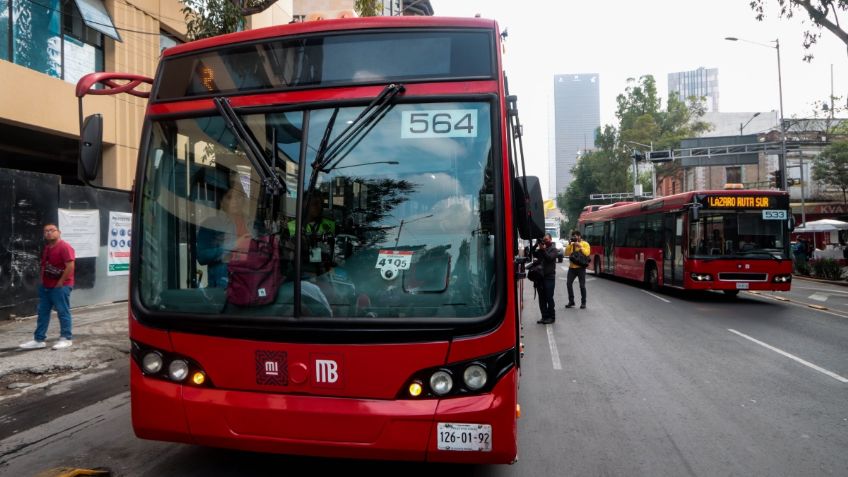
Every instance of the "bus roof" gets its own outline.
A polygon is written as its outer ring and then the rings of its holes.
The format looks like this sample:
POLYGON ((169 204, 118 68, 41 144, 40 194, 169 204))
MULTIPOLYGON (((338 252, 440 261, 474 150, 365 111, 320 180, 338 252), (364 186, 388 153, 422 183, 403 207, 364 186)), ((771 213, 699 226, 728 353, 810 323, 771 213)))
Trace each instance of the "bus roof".
POLYGON ((320 20, 287 24, 239 32, 207 38, 175 46, 164 50, 163 58, 181 54, 220 46, 286 36, 333 31, 410 27, 433 28, 441 27, 472 28, 483 28, 497 30, 497 24, 494 20, 478 18, 462 18, 418 16, 378 16, 338 19, 320 20))
POLYGON ((740 196, 788 196, 788 192, 775 190, 701 190, 697 191, 690 191, 640 202, 620 202, 599 207, 596 211, 582 212, 579 218, 579 223, 608 220, 614 218, 636 215, 645 210, 664 212, 679 210, 694 200, 695 196, 702 195, 707 196, 711 195, 740 196))

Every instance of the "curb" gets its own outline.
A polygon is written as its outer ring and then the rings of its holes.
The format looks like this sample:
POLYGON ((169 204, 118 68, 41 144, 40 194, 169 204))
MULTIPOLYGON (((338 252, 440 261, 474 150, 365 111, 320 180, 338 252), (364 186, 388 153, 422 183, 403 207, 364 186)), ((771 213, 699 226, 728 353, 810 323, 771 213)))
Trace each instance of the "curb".
POLYGON ((814 278, 806 276, 796 275, 793 274, 793 280, 803 280, 820 283, 826 283, 840 286, 844 287, 848 287, 848 281, 840 281, 826 280, 814 278))

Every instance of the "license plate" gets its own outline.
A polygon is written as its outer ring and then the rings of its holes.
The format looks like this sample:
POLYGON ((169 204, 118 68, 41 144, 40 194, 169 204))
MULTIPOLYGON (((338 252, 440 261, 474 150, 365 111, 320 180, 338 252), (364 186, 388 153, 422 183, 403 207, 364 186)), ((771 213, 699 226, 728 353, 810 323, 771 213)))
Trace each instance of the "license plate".
POLYGON ((736 285, 736 289, 742 290, 746 290, 749 289, 749 283, 747 282, 737 282, 736 285))
POLYGON ((477 451, 490 452, 492 449, 492 426, 484 424, 442 423, 438 423, 437 430, 438 449, 450 451, 477 451))

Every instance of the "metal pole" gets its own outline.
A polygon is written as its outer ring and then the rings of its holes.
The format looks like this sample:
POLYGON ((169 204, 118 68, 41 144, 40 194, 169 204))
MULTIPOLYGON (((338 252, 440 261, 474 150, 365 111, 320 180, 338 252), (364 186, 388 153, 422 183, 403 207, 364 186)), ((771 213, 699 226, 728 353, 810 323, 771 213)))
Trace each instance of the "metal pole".
POLYGON ((803 157, 803 153, 801 153, 799 157, 800 157, 800 171, 801 193, 801 207, 802 223, 802 227, 806 223, 805 202, 804 164, 803 157))
POLYGON ((784 118, 784 114, 782 88, 782 84, 781 65, 780 54, 779 39, 775 39, 776 46, 779 87, 780 111, 780 115, 782 138, 782 153, 779 158, 779 169, 782 173, 780 188, 780 190, 787 191, 786 163, 786 130, 784 118))

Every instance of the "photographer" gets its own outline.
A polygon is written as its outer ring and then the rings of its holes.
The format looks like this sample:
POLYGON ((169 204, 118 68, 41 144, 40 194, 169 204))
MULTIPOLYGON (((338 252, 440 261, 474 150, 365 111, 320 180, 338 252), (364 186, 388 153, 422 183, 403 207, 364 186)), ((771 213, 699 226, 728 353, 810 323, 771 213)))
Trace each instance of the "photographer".
POLYGON ((535 258, 541 262, 544 279, 539 287, 539 302, 541 315, 541 319, 536 323, 545 324, 550 324, 555 322, 555 314, 554 295, 555 283, 557 250, 550 234, 546 234, 542 240, 538 242, 538 247, 534 253, 535 258))
POLYGON ((571 232, 571 237, 569 243, 566 248, 565 255, 569 257, 570 262, 567 279, 568 303, 565 308, 573 308, 575 305, 573 287, 574 278, 579 278, 579 282, 581 295, 581 309, 585 309, 587 298, 585 283, 586 265, 581 265, 575 262, 571 257, 575 252, 583 255, 588 258, 591 252, 589 242, 583 241, 579 231, 575 230, 571 232))

